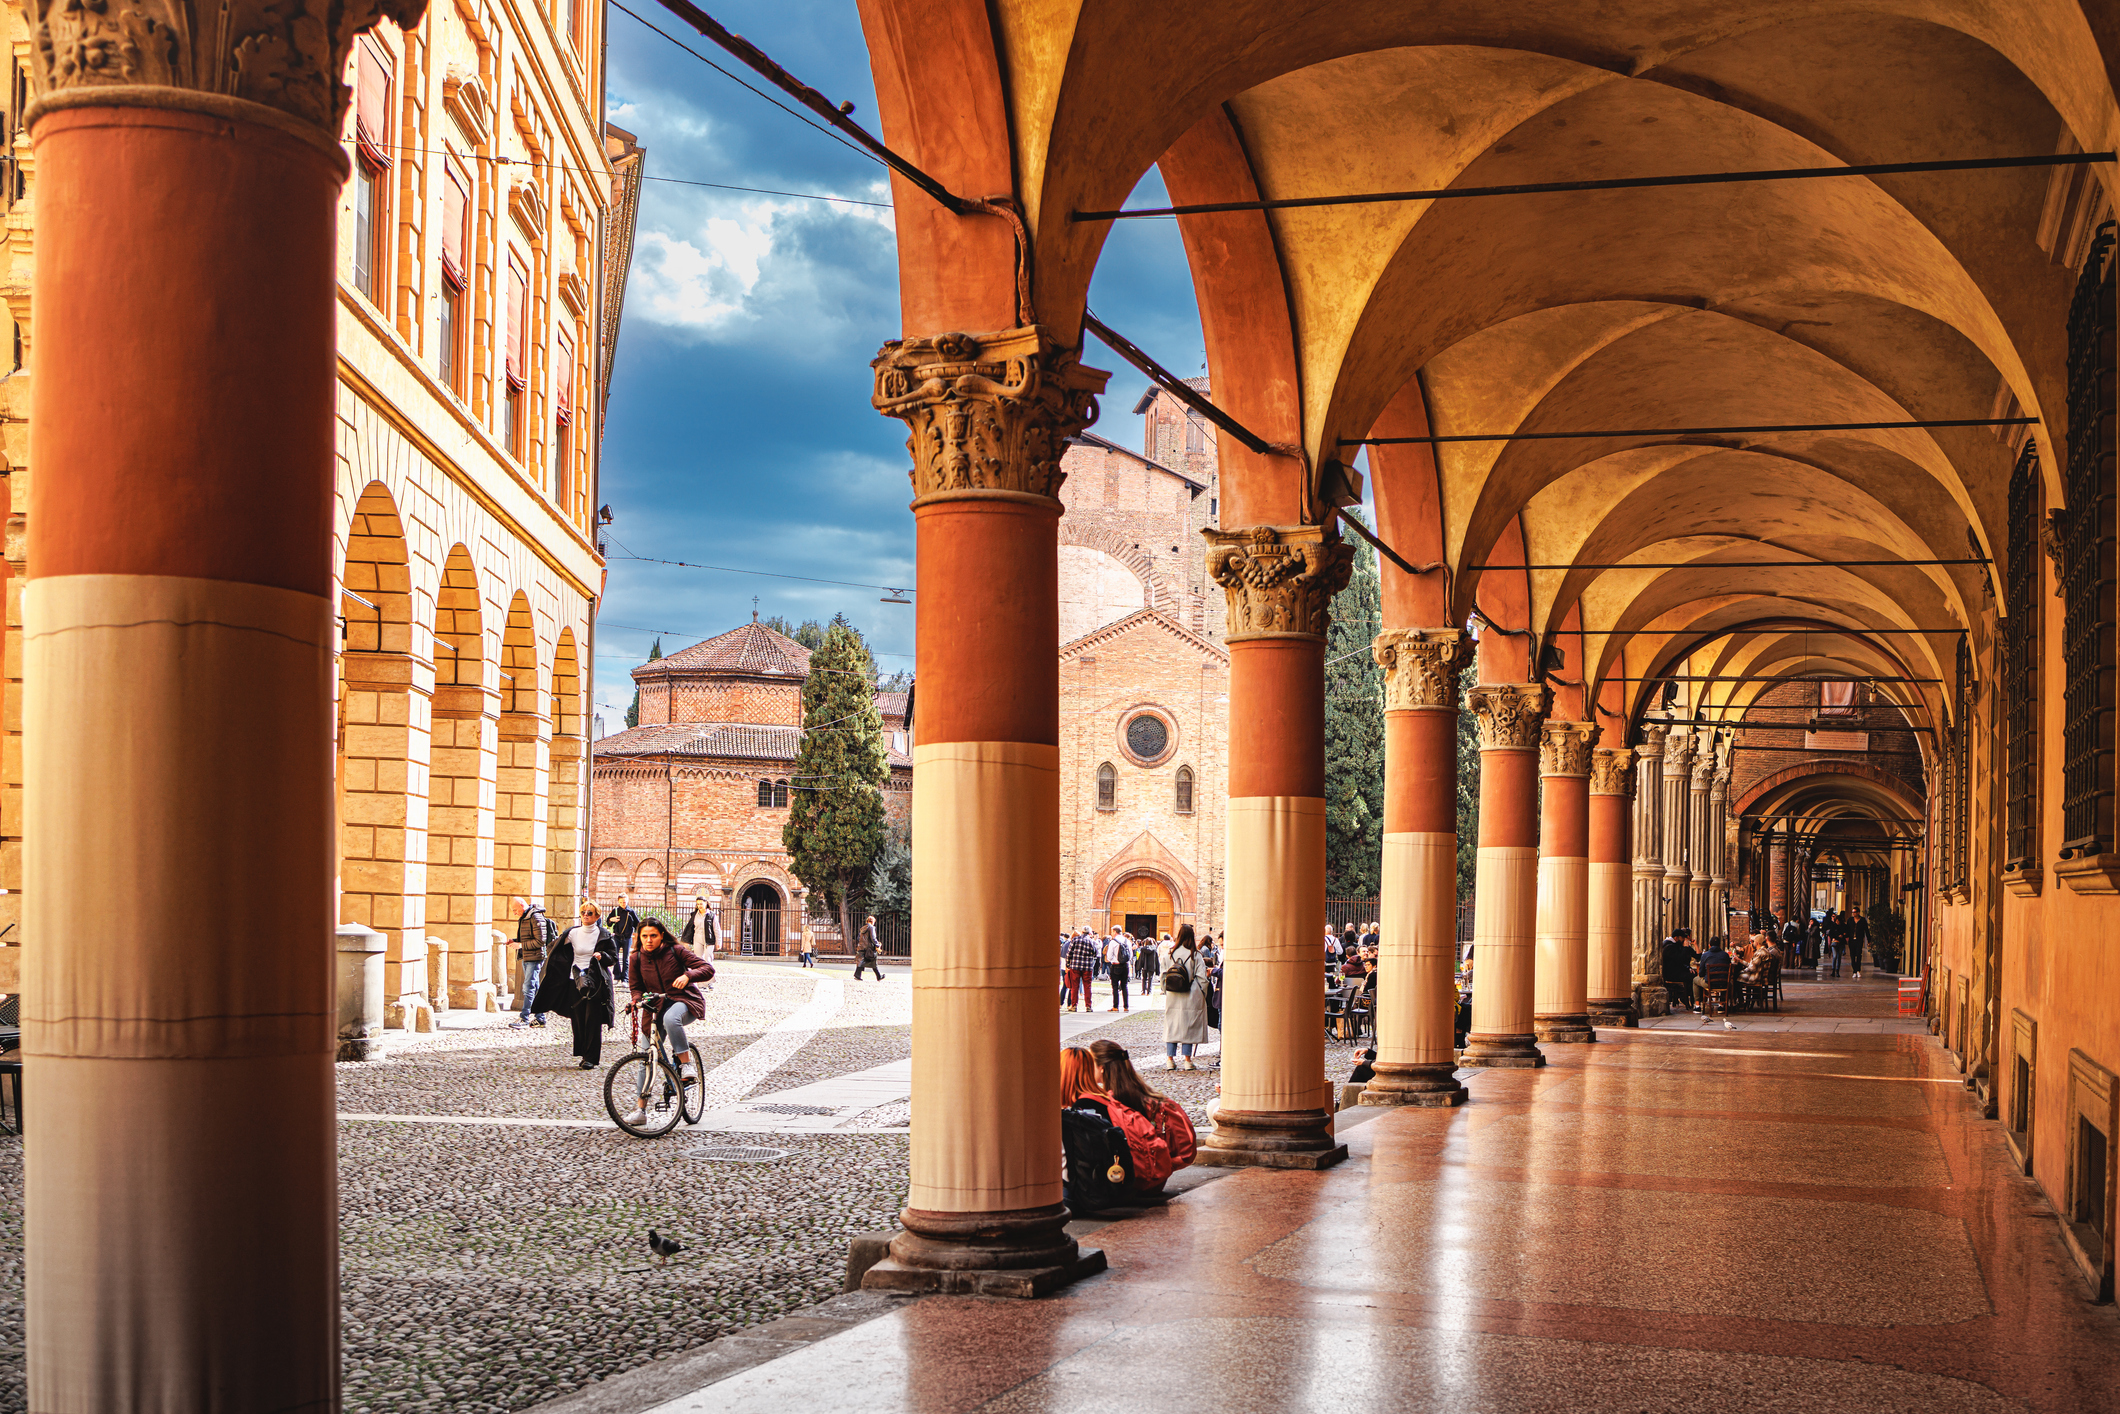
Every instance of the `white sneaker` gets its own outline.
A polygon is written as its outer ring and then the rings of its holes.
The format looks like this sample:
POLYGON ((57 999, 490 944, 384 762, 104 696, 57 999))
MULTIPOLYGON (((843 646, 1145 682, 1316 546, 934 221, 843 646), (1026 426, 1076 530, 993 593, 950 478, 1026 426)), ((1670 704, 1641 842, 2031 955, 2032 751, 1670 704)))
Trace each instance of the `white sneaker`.
POLYGON ((689 1084, 696 1084, 699 1079, 697 1067, 692 1062, 688 1061, 681 1066, 680 1071, 681 1082, 689 1084))
POLYGON ((646 1126, 648 1115, 644 1104, 631 1112, 626 1116, 624 1122, 628 1125, 638 1127, 646 1126))

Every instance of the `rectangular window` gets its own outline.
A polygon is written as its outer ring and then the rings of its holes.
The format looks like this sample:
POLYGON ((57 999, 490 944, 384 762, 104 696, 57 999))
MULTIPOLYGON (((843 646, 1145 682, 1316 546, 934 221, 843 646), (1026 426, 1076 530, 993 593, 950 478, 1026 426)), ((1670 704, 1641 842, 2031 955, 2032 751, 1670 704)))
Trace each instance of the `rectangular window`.
POLYGON ((2069 1055, 2068 1162, 2063 1186, 2064 1234, 2068 1246, 2092 1283, 2098 1300, 2110 1300, 2113 1294, 2114 1236, 2113 1205, 2113 1140, 2120 1113, 2115 1112, 2120 1093, 2114 1074, 2077 1049, 2069 1055))
POLYGON ((2113 225, 2108 221, 2097 233, 2075 292, 2068 324, 2068 463, 2065 481, 2065 517, 2061 536, 2064 619, 2063 837, 2060 858, 2094 857, 2111 851, 2113 841, 2115 616, 2114 593, 2114 330, 2113 225))
POLYGON ((444 165, 441 306, 439 338, 439 367, 443 382, 461 397, 463 393, 463 308, 467 284, 465 255, 468 245, 469 194, 466 180, 453 163, 444 165))
POLYGON ((2008 492, 2008 563, 2005 587, 2001 684, 2004 695, 2007 790, 2004 874, 2029 879, 2038 868, 2038 805, 2039 759, 2037 734, 2039 685, 2039 566, 2038 529, 2043 499, 2036 443, 2028 439, 2013 471, 2008 492))
POLYGON ((554 498, 564 514, 571 517, 574 513, 571 501, 572 485, 571 450, 572 392, 574 376, 574 348, 570 334, 563 328, 557 331, 555 340, 553 478, 554 498))
POLYGON ((520 459, 523 452, 528 363, 525 318, 528 293, 526 271, 511 258, 509 263, 505 316, 504 377, 504 439, 509 451, 520 459))
POLYGON ((385 177, 391 166, 389 117, 391 86, 390 60, 378 46, 364 37, 357 46, 355 85, 355 134, 354 189, 355 226, 353 253, 355 286, 369 301, 381 305, 386 279, 388 193, 385 177))
POLYGON ((584 7, 581 0, 567 0, 567 31, 571 42, 578 54, 584 49, 583 21, 584 7))
POLYGON ((2020 1009, 2012 1009, 2008 1093, 2006 1110, 2006 1140, 2021 1170, 2030 1175, 2033 1163, 2033 1136, 2037 1107, 2037 1022, 2020 1009))

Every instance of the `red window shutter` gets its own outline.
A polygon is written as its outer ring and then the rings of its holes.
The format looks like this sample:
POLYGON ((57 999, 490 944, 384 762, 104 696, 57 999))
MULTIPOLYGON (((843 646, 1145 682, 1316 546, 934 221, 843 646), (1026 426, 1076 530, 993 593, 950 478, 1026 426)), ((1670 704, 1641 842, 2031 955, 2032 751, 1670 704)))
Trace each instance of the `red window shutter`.
POLYGON ((390 105, 391 73, 385 57, 373 43, 363 40, 358 47, 358 69, 356 81, 356 136, 361 153, 374 167, 385 168, 390 167, 388 114, 390 105))
POLYGON ((460 289, 466 285, 464 252, 467 241, 468 194, 462 177, 453 165, 445 167, 442 264, 445 277, 460 289))
POLYGON ((571 337, 562 329, 557 334, 557 355, 556 384, 557 416, 564 423, 571 415, 571 396, 574 371, 574 352, 571 337))
POLYGON ((527 360, 524 345, 524 313, 527 294, 527 277, 520 267, 510 265, 506 311, 505 375, 510 384, 518 390, 525 385, 527 360))

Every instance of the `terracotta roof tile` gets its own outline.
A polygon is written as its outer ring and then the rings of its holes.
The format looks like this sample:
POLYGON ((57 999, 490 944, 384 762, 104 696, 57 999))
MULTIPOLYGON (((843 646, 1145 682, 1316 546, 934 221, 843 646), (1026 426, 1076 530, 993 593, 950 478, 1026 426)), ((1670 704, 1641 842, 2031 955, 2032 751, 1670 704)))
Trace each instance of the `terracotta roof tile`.
POLYGON ((801 736, 800 727, 704 723, 681 723, 631 728, 596 741, 594 748, 595 756, 619 758, 669 755, 750 760, 794 761, 801 736))
POLYGON ((666 672, 717 672, 748 675, 802 678, 807 675, 811 652, 799 643, 755 621, 633 670, 634 679, 658 676, 666 672))

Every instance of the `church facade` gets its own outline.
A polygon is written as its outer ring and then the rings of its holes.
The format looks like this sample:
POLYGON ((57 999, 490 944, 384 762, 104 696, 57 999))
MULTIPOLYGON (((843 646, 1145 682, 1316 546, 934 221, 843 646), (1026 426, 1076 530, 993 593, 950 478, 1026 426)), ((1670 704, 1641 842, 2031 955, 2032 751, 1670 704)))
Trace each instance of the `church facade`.
POLYGON ((1139 453, 1091 433, 1078 437, 1065 453, 1060 540, 1061 927, 1123 927, 1138 934, 1172 932, 1182 923, 1219 933, 1224 901, 1223 854, 1229 659, 1224 646, 1224 595, 1207 577, 1202 530, 1215 525, 1220 510, 1212 428, 1170 394, 1156 389, 1135 405, 1144 429, 1139 453))

